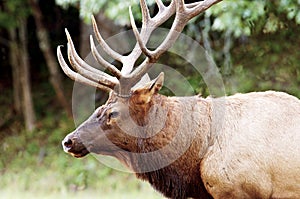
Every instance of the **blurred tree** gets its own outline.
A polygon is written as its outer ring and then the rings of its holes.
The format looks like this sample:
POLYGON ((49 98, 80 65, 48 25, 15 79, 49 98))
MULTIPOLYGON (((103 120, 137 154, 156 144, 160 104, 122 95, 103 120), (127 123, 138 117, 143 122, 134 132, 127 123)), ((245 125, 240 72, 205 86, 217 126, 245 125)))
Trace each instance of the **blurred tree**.
POLYGON ((39 46, 45 58, 49 72, 50 72, 50 82, 55 90, 56 96, 59 102, 64 108, 69 116, 71 117, 72 115, 71 107, 67 101, 65 96, 61 79, 60 72, 57 62, 57 60, 51 48, 51 44, 50 44, 48 31, 43 23, 42 14, 42 12, 36 0, 29 0, 30 7, 35 20, 36 26, 36 31, 39 43, 39 46))
POLYGON ((5 12, 1 12, 0 17, 3 20, 0 20, 0 26, 5 27, 8 31, 10 39, 10 61, 12 68, 13 77, 14 97, 14 104, 16 112, 18 113, 22 112, 25 122, 25 126, 28 131, 31 131, 35 129, 35 122, 36 118, 34 109, 33 105, 31 88, 30 77, 30 66, 28 57, 28 53, 27 20, 29 13, 28 5, 24 1, 20 0, 13 0, 9 1, 4 1, 4 8, 5 12))
POLYGON ((10 42, 9 41, 10 57, 9 55, 10 61, 9 60, 10 63, 12 68, 13 86, 14 109, 17 114, 22 114, 22 108, 21 101, 22 103, 21 96, 21 83, 19 77, 21 76, 20 69, 19 60, 14 58, 16 57, 20 57, 19 47, 19 43, 17 41, 17 36, 15 28, 9 28, 8 31, 9 38, 10 42))
POLYGON ((23 114, 25 125, 27 130, 32 131, 35 127, 35 121, 36 119, 32 97, 30 74, 30 67, 28 51, 28 35, 27 25, 28 19, 32 14, 35 20, 37 29, 36 30, 40 48, 44 55, 50 75, 50 82, 54 89, 60 105, 62 105, 70 117, 72 115, 71 108, 65 97, 60 76, 60 73, 56 58, 53 53, 48 36, 48 31, 43 23, 41 10, 35 0, 24 1, 20 0, 8 0, 0 3, 1 12, 0 13, 0 27, 7 30, 9 40, 8 45, 9 49, 10 65, 12 67, 13 87, 14 111, 18 114, 23 114))

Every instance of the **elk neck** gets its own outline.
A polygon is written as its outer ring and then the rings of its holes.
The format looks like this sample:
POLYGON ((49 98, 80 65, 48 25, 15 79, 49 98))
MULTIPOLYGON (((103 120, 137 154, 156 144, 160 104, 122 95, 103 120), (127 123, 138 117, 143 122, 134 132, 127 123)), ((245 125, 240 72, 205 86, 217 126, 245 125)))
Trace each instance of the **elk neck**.
POLYGON ((159 95, 153 96, 152 104, 148 107, 144 107, 145 112, 138 110, 135 116, 146 113, 148 119, 139 124, 145 125, 143 134, 145 134, 147 138, 137 138, 135 147, 136 153, 129 153, 130 159, 130 167, 135 171, 138 178, 148 181, 153 187, 161 192, 167 197, 175 198, 196 197, 209 198, 211 197, 206 190, 201 179, 200 170, 200 165, 202 158, 206 152, 210 142, 210 110, 209 105, 206 100, 197 96, 191 97, 167 97, 159 95))

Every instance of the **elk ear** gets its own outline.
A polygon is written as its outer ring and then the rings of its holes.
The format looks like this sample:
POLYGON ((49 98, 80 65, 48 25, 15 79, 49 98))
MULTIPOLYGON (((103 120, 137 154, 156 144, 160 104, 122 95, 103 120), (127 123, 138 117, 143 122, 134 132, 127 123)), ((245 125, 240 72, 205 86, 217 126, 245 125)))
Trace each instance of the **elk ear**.
POLYGON ((150 87, 149 85, 148 90, 154 94, 156 93, 162 88, 164 80, 164 74, 162 71, 158 76, 158 77, 153 80, 150 83, 149 81, 150 87))
POLYGON ((162 88, 164 79, 164 74, 162 71, 158 76, 158 77, 147 83, 143 85, 139 85, 139 87, 134 89, 132 92, 132 99, 133 99, 135 103, 142 104, 149 103, 153 95, 157 93, 162 88))

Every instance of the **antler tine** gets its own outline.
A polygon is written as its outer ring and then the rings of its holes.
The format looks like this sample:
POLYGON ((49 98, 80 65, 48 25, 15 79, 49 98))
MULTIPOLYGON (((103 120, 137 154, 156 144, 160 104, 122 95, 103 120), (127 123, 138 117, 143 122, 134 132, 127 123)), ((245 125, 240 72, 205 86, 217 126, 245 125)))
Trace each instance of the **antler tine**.
POLYGON ((81 59, 78 55, 76 51, 72 40, 67 30, 66 29, 66 33, 68 41, 68 56, 70 63, 75 70, 83 76, 87 78, 92 80, 101 82, 101 83, 106 85, 110 85, 113 87, 118 84, 118 82, 115 77, 113 77, 99 70, 97 70, 89 65, 81 59))
POLYGON ((161 12, 165 9, 165 7, 161 0, 155 0, 156 3, 158 7, 160 13, 161 12))
POLYGON ((94 57, 98 62, 101 65, 108 69, 113 75, 119 79, 120 79, 122 75, 121 74, 121 73, 116 67, 105 60, 104 59, 99 53, 97 50, 96 45, 95 47, 94 41, 92 35, 90 35, 90 39, 91 51, 94 57))
POLYGON ((111 86, 114 87, 117 83, 118 82, 111 81, 105 78, 105 76, 99 75, 90 71, 86 70, 83 68, 82 68, 80 64, 78 64, 74 58, 73 51, 70 44, 69 43, 67 44, 68 48, 68 56, 69 62, 74 69, 78 73, 86 78, 96 82, 98 82, 107 86, 111 86))
POLYGON ((141 50, 147 57, 145 61, 143 62, 130 74, 131 78, 134 78, 134 76, 140 77, 147 72, 147 71, 159 57, 173 45, 179 36, 181 32, 190 19, 209 8, 213 5, 221 1, 222 0, 207 0, 200 2, 196 4, 189 4, 187 8, 183 0, 175 1, 176 15, 173 23, 171 29, 162 43, 153 51, 148 50, 140 35, 139 35, 134 23, 133 24, 134 33, 141 50))
POLYGON ((158 25, 155 26, 157 27, 159 26, 171 17, 175 12, 175 3, 176 2, 172 1, 171 2, 168 6, 164 6, 164 5, 161 0, 156 0, 156 2, 159 8, 159 12, 152 18, 153 23, 158 25))
MULTIPOLYGON (((143 24, 147 24, 150 19, 151 19, 148 7, 145 0, 140 0, 141 9, 142 13, 142 22, 143 24)), ((129 6, 130 12, 132 14, 131 10, 131 6, 129 6)))
POLYGON ((112 88, 105 86, 86 78, 75 72, 71 70, 65 61, 62 55, 61 50, 61 46, 58 46, 57 49, 57 55, 59 63, 61 67, 65 74, 73 80, 90 86, 95 87, 99 89, 103 90, 107 92, 109 92, 113 89, 112 88))
POLYGON ((152 53, 152 57, 156 57, 157 60, 158 58, 158 57, 172 46, 177 39, 181 32, 185 26, 189 19, 185 14, 185 5, 183 0, 177 0, 179 1, 175 1, 176 15, 173 23, 171 29, 164 40, 152 53))
MULTIPOLYGON (((153 23, 152 23, 149 11, 147 4, 145 0, 140 0, 140 4, 142 15, 142 23, 141 34, 143 38, 143 39, 140 40, 148 40, 150 36, 152 31, 154 31, 150 29, 153 27, 153 23)), ((122 74, 127 75, 132 71, 135 62, 141 54, 142 52, 140 48, 141 44, 137 43, 132 51, 129 55, 123 57, 123 67, 121 71, 122 74)), ((130 21, 135 35, 137 34, 139 35, 134 19, 131 8, 131 6, 129 6, 129 11, 130 21)))
MULTIPOLYGON (((85 69, 90 71, 101 76, 104 75, 104 76, 106 75, 105 73, 103 74, 103 73, 87 64, 80 58, 75 49, 74 44, 70 35, 67 29, 65 29, 66 37, 67 35, 68 45, 68 56, 69 54, 74 61, 75 59, 77 63, 82 64, 81 68, 82 67, 85 68, 85 69)), ((81 70, 76 68, 78 68, 78 66, 77 66, 75 66, 74 70, 81 70)), ((75 64, 75 61, 74 62, 75 64)), ((79 67, 80 69, 80 66, 79 67)))
POLYGON ((199 4, 199 2, 192 2, 194 3, 189 3, 185 4, 187 9, 188 8, 190 8, 188 9, 193 8, 199 4))
POLYGON ((146 47, 146 45, 140 35, 140 33, 139 33, 136 25, 135 22, 132 12, 131 7, 129 7, 129 11, 131 26, 132 26, 133 32, 135 36, 141 50, 147 57, 151 57, 151 53, 146 47))
POLYGON ((147 72, 152 66, 155 62, 151 61, 148 57, 131 73, 129 73, 131 74, 127 77, 132 80, 131 81, 135 83, 136 82, 145 74, 147 73, 147 72))
POLYGON ((92 22, 92 24, 95 35, 98 42, 101 46, 104 51, 110 56, 114 59, 120 62, 123 62, 121 61, 123 56, 112 49, 105 41, 101 35, 99 29, 98 29, 96 21, 93 15, 91 16, 92 22))
MULTIPOLYGON (((140 0, 140 3, 143 16, 143 22, 142 27, 140 33, 137 32, 137 28, 133 28, 134 33, 137 38, 136 33, 138 33, 141 40, 140 43, 137 39, 137 43, 132 51, 129 55, 123 57, 122 59, 123 67, 121 71, 122 75, 130 75, 130 71, 131 73, 135 62, 141 54, 143 48, 140 48, 142 42, 145 46, 153 31, 154 30, 168 19, 174 14, 175 10, 175 5, 173 1, 167 6, 164 5, 160 0, 156 0, 156 2, 159 8, 159 12, 152 18, 150 17, 148 8, 146 3, 145 0, 140 0)), ((145 53, 146 54, 147 52, 142 52, 145 53)), ((132 15, 131 18, 133 18, 132 15)), ((132 21, 131 24, 133 24, 132 21)))
POLYGON ((152 51, 149 50, 138 32, 137 28, 132 15, 131 9, 129 9, 131 23, 133 30, 134 34, 142 52, 153 62, 158 59, 160 55, 172 46, 173 42, 169 42, 172 41, 176 41, 177 38, 179 34, 183 28, 186 22, 184 22, 189 20, 183 18, 178 17, 179 13, 180 13, 184 12, 185 8, 184 6, 184 2, 180 0, 175 2, 176 8, 176 17, 182 20, 175 20, 169 33, 163 42, 156 50, 152 51), (178 26, 178 23, 182 23, 180 24, 178 26))
POLYGON ((186 12, 189 17, 189 19, 193 18, 193 17, 198 15, 202 12, 206 10, 215 4, 216 4, 222 1, 223 0, 204 0, 206 1, 202 1, 198 3, 199 4, 192 7, 187 7, 186 12))

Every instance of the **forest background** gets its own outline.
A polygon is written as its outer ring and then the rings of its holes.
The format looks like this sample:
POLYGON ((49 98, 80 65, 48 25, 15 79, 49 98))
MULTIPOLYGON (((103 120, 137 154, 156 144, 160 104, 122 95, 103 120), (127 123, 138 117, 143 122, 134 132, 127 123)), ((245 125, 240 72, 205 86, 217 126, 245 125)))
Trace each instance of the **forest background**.
MULTIPOLYGON (((162 198, 149 185, 135 179, 134 175, 113 169, 102 164, 93 155, 82 159, 76 159, 64 153, 60 144, 65 135, 75 128, 72 112, 72 92, 74 83, 64 75, 58 64, 55 54, 57 45, 66 45, 65 28, 70 31, 79 52, 83 58, 89 54, 89 36, 92 32, 90 21, 91 14, 95 14, 101 34, 106 38, 130 29, 129 21, 128 6, 132 6, 136 22, 140 25, 141 18, 138 0, 55 0, 40 1, 34 0, 5 0, 0 2, 0 105, 0 198, 134 198, 162 198)), ((274 90, 286 92, 300 98, 300 0, 255 0, 251 1, 227 0, 213 7, 190 22, 183 32, 204 47, 214 60, 221 74, 227 95, 255 91, 274 90)), ((162 59, 184 76, 195 91, 205 97, 211 94, 200 74, 191 72, 190 65, 183 58, 172 54, 168 54, 162 59)), ((99 92, 94 103, 99 105, 106 101, 106 94, 99 92)), ((158 11, 153 0, 147 2, 153 15, 158 11)), ((90 113, 83 110, 80 117, 85 119, 90 113)), ((167 95, 174 95, 167 88, 161 92, 167 95)), ((171 21, 167 21, 162 27, 170 28, 171 21)), ((165 79, 176 84, 176 79, 165 79)))

